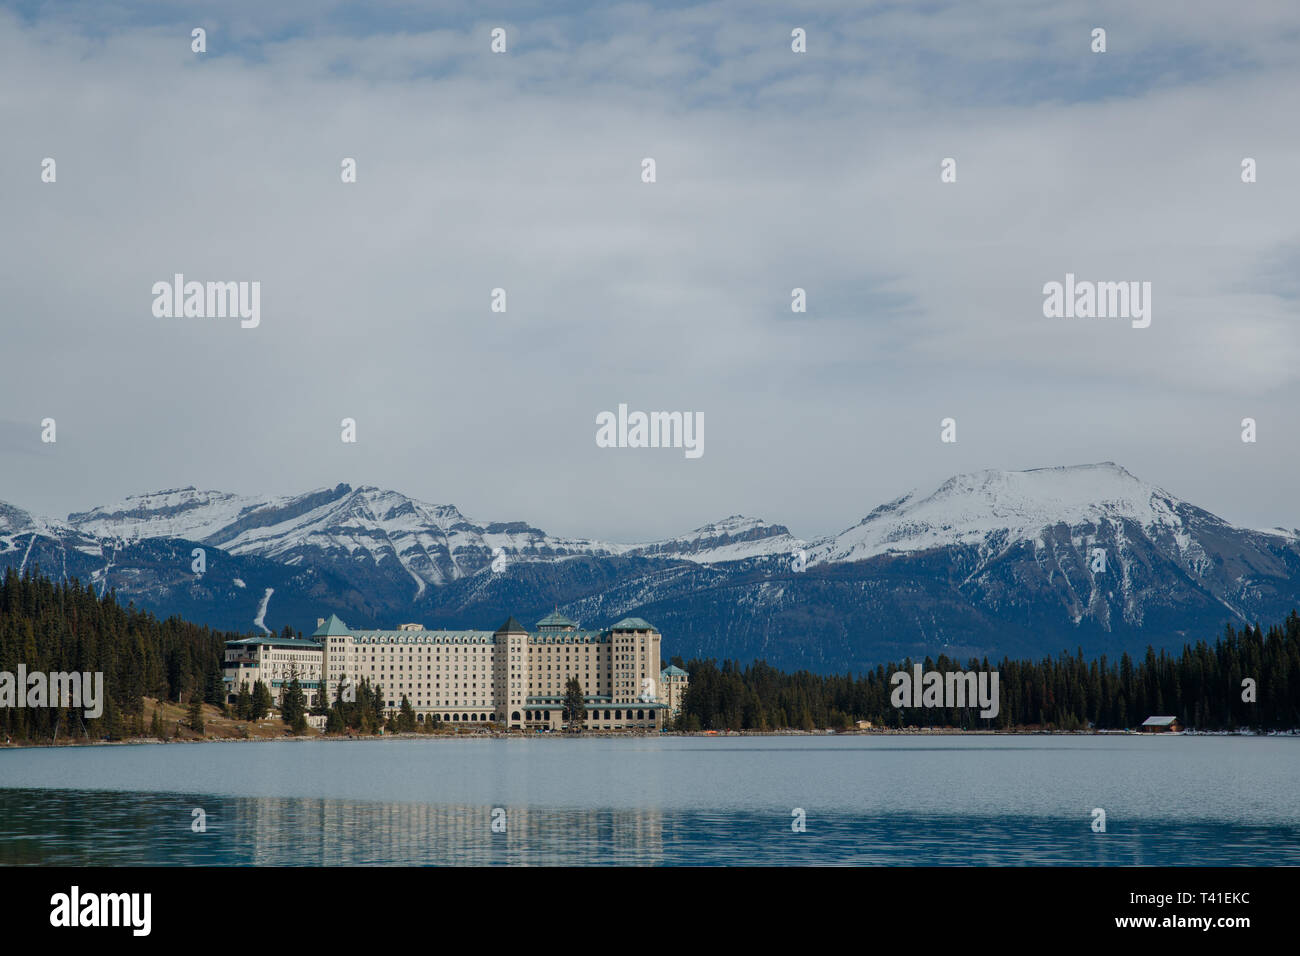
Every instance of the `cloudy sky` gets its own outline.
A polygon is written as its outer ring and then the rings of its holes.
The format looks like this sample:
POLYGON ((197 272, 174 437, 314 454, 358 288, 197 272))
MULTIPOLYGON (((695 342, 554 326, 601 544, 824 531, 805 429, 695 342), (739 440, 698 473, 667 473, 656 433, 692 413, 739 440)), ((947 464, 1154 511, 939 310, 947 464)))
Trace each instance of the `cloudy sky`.
POLYGON ((246 494, 290 494, 343 481, 384 486, 488 520, 526 520, 554 533, 633 541, 674 534, 735 512, 766 518, 808 538, 847 527, 884 500, 964 471, 1115 460, 1143 478, 1242 525, 1300 527, 1300 55, 1300 8, 1278 2, 906 3, 499 4, 281 2, 0 4, 0 499, 52 517, 148 490, 194 485, 246 494), (1082 279, 1151 281, 1153 322, 1044 318, 1042 286, 1070 272, 1082 279), (703 412, 705 455, 692 461, 677 449, 598 449, 595 416, 618 407, 703 412), (189 279, 261 282, 262 321, 155 318, 151 286, 179 272, 189 279), (1259 443, 1240 442, 1243 417, 1258 419, 1259 443), (956 418, 958 443, 941 444, 939 421, 956 418), (1258 183, 1241 183, 1242 157, 1257 159, 1258 183), (508 53, 489 51, 492 28, 506 28, 508 53), (358 182, 340 183, 342 158, 357 159, 358 182), (940 183, 942 158, 957 159, 957 183, 940 183), (343 417, 357 420, 357 444, 339 441, 343 417), (792 288, 807 289, 808 312, 791 313, 792 288), (206 28, 208 52, 191 53, 192 28, 206 28), (807 30, 807 54, 790 51, 792 28, 807 30), (1092 28, 1106 28, 1107 53, 1090 51, 1092 28), (57 443, 40 442, 43 418, 57 420, 57 443), (656 159, 657 183, 641 182, 642 158, 656 159), (489 311, 495 287, 507 290, 507 313, 489 311), (43 158, 57 160, 57 182, 41 182, 43 158))

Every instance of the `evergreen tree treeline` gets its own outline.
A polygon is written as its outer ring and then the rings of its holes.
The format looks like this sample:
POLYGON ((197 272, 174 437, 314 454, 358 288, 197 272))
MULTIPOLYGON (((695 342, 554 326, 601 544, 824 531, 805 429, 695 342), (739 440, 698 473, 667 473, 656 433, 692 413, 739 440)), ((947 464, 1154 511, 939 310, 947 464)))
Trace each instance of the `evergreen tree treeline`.
POLYGON ((188 703, 194 695, 212 704, 222 704, 222 662, 225 642, 245 636, 218 631, 173 617, 162 621, 132 606, 122 607, 111 590, 101 597, 75 579, 57 584, 30 568, 21 576, 10 567, 0 583, 0 670, 16 675, 20 662, 30 672, 103 672, 104 703, 100 718, 84 718, 84 709, 0 707, 0 730, 14 740, 36 740, 67 736, 116 739, 130 734, 145 735, 143 700, 145 696, 188 703))
MULTIPOLYGON (((942 655, 922 661, 924 671, 998 670, 1001 707, 997 718, 980 719, 977 709, 893 708, 889 675, 914 666, 910 659, 857 676, 782 672, 761 661, 743 667, 734 661, 672 659, 690 674, 678 729, 767 729, 845 727, 862 718, 882 727, 1040 728, 1065 730, 1133 728, 1149 715, 1174 715, 1190 728, 1205 730, 1287 730, 1300 728, 1300 614, 1295 611, 1265 633, 1258 624, 1238 630, 1229 625, 1215 644, 1186 645, 1178 657, 1149 648, 1138 663, 1125 652, 1118 661, 1084 660, 1082 651, 1036 662, 971 660, 965 666, 942 655), (1255 702, 1243 701, 1243 679, 1255 680, 1255 702)), ((86 719, 81 709, 0 707, 0 732, 17 741, 71 736, 112 739, 145 734, 143 697, 190 702, 195 694, 211 705, 223 703, 222 662, 225 642, 244 637, 119 605, 112 590, 101 597, 75 579, 58 584, 31 569, 20 575, 11 567, 0 582, 0 670, 16 674, 20 662, 30 672, 103 672, 105 702, 100 718, 86 719)), ((383 691, 363 679, 350 702, 335 694, 327 731, 373 733, 385 724, 383 691)), ((269 690, 261 686, 245 706, 264 714, 271 704, 269 690)))
POLYGON ((372 686, 367 678, 363 678, 360 682, 352 687, 350 694, 345 695, 342 682, 336 686, 335 699, 327 718, 326 733, 341 733, 352 731, 362 734, 376 734, 386 726, 384 696, 381 684, 372 686), (345 696, 351 696, 353 700, 345 700, 345 696))
POLYGON ((1186 645, 1178 657, 1149 648, 1138 664, 1125 652, 1117 663, 1105 657, 1086 662, 1081 651, 1035 662, 1003 660, 999 665, 972 659, 964 666, 942 655, 922 661, 924 671, 998 670, 1001 709, 995 718, 980 719, 977 708, 895 708, 890 701, 890 676, 900 670, 912 672, 913 660, 879 667, 859 677, 781 672, 762 661, 743 667, 734 661, 672 659, 691 676, 676 727, 683 730, 756 730, 841 728, 866 719, 878 727, 949 727, 967 729, 1041 728, 1055 730, 1135 728, 1152 715, 1174 715, 1191 730, 1288 730, 1300 728, 1300 616, 1293 610, 1283 623, 1263 632, 1258 624, 1238 630, 1229 625, 1215 644, 1186 645), (1243 679, 1256 681, 1254 702, 1243 701, 1243 679))

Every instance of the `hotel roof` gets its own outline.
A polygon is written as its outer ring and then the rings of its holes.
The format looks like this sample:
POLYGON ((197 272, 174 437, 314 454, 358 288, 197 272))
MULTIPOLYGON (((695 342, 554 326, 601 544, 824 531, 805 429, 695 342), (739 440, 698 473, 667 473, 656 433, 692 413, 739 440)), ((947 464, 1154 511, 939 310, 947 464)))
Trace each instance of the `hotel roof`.
POLYGON ((577 623, 556 611, 536 623, 539 628, 559 627, 577 627, 577 623))
MULTIPOLYGON (((543 618, 537 625, 538 630, 528 630, 512 616, 495 631, 475 629, 400 629, 394 630, 371 628, 351 629, 336 615, 331 614, 311 635, 312 640, 297 641, 297 646, 320 646, 320 638, 349 636, 370 641, 379 640, 383 641, 392 640, 399 643, 423 643, 431 636, 441 640, 458 639, 474 643, 493 643, 496 635, 515 633, 528 634, 532 643, 569 643, 599 640, 614 631, 631 630, 654 630, 654 626, 640 617, 626 617, 606 629, 581 629, 577 623, 556 611, 543 618)), ((278 640, 269 636, 265 638, 252 638, 240 643, 272 643, 278 640)))
POLYGON ((351 632, 345 623, 335 615, 331 614, 329 618, 313 632, 312 637, 335 636, 348 636, 351 632))
POLYGON ((611 630, 653 630, 653 626, 643 619, 638 617, 626 617, 612 625, 611 630))
POLYGON ((271 635, 259 636, 225 642, 227 646, 269 646, 290 648, 321 649, 321 644, 317 641, 305 639, 286 639, 271 635))

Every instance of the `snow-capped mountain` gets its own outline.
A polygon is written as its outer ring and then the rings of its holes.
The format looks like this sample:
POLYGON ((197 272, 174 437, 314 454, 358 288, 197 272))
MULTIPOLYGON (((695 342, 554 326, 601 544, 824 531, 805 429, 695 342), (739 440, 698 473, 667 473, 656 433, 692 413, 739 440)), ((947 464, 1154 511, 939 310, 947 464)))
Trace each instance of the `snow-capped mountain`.
POLYGON ((132 496, 119 503, 68 516, 68 523, 86 533, 101 538, 131 541, 149 538, 176 538, 199 541, 228 525, 242 513, 258 506, 259 500, 220 492, 199 491, 191 487, 132 496))
POLYGON ((430 586, 440 586, 477 572, 500 550, 513 557, 554 558, 583 554, 612 554, 616 550, 599 543, 555 538, 522 523, 479 525, 466 518, 453 506, 427 504, 389 490, 343 485, 285 498, 249 498, 189 488, 131 497, 120 503, 69 516, 68 522, 83 532, 131 541, 146 538, 181 538, 220 548, 233 555, 254 555, 292 566, 322 560, 365 563, 398 571, 408 579, 416 599, 430 586))
POLYGON ((784 527, 734 514, 723 520, 706 525, 690 533, 660 542, 635 546, 622 553, 648 557, 678 558, 704 564, 732 562, 788 554, 803 544, 784 527))
POLYGON ((1224 524, 1212 515, 1188 505, 1159 488, 1142 481, 1112 462, 1021 471, 986 471, 955 476, 927 496, 916 490, 876 509, 859 524, 812 548, 809 561, 855 561, 886 554, 917 552, 935 548, 972 546, 996 553, 1021 541, 1042 542, 1041 531, 1055 526, 1102 527, 1118 521, 1133 522, 1152 533, 1182 534, 1194 510, 1200 520, 1224 524))
POLYGON ((0 534, 14 534, 30 529, 34 524, 30 513, 11 505, 0 502, 0 534))
POLYGON ((480 523, 467 518, 455 506, 428 504, 390 490, 344 485, 284 498, 252 498, 189 488, 132 496, 116 504, 69 515, 68 524, 82 533, 110 540, 136 541, 151 538, 177 538, 218 547, 234 555, 255 555, 295 566, 318 556, 400 566, 412 581, 418 598, 427 586, 440 586, 479 572, 500 552, 513 562, 550 561, 578 556, 638 555, 708 562, 740 560, 789 550, 794 541, 785 528, 736 515, 669 540, 644 544, 618 544, 553 536, 522 522, 480 523))
POLYGON ((1057 652, 1076 647, 1115 652, 1213 637, 1225 622, 1279 619, 1300 602, 1300 533, 1239 529, 1108 462, 1019 472, 989 471, 953 477, 931 493, 911 492, 877 508, 845 531, 805 544, 780 525, 736 515, 664 541, 624 544, 555 536, 522 522, 477 522, 450 505, 429 504, 382 488, 342 485, 287 497, 246 497, 188 488, 142 495, 56 520, 0 503, 0 564, 82 578, 151 609, 238 630, 309 626, 327 610, 357 625, 392 626, 400 620, 427 620, 447 626, 486 626, 507 615, 560 609, 593 625, 634 614, 653 620, 665 634, 667 654, 767 659, 778 666, 836 670, 943 650, 950 655, 1057 652), (205 549, 204 571, 193 570, 194 547, 205 549))

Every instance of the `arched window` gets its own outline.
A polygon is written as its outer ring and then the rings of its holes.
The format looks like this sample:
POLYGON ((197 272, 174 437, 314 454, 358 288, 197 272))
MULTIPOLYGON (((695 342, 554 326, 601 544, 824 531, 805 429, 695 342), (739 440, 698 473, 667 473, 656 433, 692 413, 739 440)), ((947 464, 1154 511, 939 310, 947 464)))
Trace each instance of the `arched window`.
POLYGON ((645 720, 645 714, 644 710, 637 710, 637 720, 645 720))
POLYGON ((511 717, 511 721, 520 721, 520 713, 516 711, 517 712, 512 712, 511 717))

